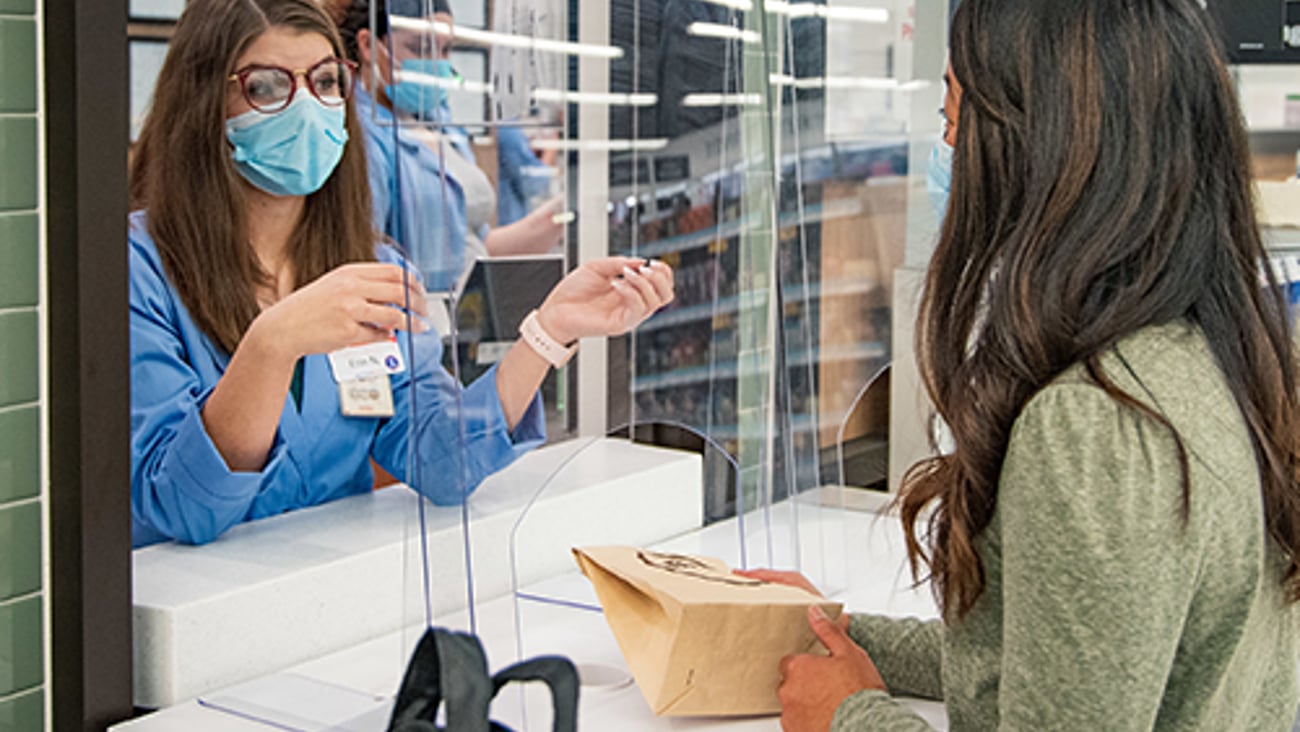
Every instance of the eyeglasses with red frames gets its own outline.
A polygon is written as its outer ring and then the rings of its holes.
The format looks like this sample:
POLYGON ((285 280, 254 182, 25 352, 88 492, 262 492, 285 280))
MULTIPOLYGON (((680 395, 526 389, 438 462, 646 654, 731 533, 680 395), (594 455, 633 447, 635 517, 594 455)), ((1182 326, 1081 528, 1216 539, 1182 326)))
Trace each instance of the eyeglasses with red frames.
POLYGON ((327 58, 306 69, 294 70, 268 65, 250 65, 229 76, 229 80, 239 82, 244 100, 254 109, 265 114, 272 114, 282 111, 291 104, 298 89, 297 78, 302 76, 310 93, 324 105, 335 107, 343 105, 351 94, 358 65, 346 59, 327 58))

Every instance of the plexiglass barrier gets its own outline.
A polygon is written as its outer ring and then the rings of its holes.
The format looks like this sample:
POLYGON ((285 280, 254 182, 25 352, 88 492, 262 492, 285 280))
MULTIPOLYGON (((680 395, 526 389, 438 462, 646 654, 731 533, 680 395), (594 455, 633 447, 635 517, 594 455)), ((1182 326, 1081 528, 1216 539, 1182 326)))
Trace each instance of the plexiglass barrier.
MULTIPOLYGON (((473 631, 483 638, 492 667, 540 653, 561 652, 578 662, 587 689, 624 689, 630 678, 610 644, 586 646, 581 639, 606 634, 593 593, 577 572, 569 549, 590 543, 627 544, 715 556, 737 568, 799 569, 830 595, 847 588, 854 541, 845 530, 846 485, 880 490, 885 483, 888 379, 878 376, 891 361, 893 279, 925 199, 917 166, 937 128, 940 59, 914 64, 917 8, 906 0, 819 3, 766 0, 622 0, 594 3, 498 0, 473 17, 465 3, 391 0, 371 6, 357 102, 376 205, 376 225, 435 298, 429 334, 400 340, 410 379, 403 482, 445 507, 408 493, 400 574, 401 627, 385 650, 390 694, 423 628, 432 624, 473 631), (627 336, 609 340, 607 364, 569 364, 542 385, 543 414, 510 439, 525 444, 543 422, 548 444, 489 478, 503 444, 483 445, 495 365, 509 348, 523 317, 578 262, 606 254, 661 260, 675 269, 676 300, 627 336), (606 404, 595 420, 583 407, 606 404)), ((493 711, 502 721, 529 729, 546 729, 546 702, 531 691, 504 695, 493 711)))

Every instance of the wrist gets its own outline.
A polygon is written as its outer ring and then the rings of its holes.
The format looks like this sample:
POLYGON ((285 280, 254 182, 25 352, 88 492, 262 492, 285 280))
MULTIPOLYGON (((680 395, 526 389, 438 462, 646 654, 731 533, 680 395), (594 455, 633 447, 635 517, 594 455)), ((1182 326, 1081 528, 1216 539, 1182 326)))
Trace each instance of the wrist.
POLYGON ((293 364, 304 355, 293 345, 291 339, 278 337, 268 314, 270 310, 264 310, 250 324, 237 349, 247 351, 259 361, 272 365, 293 364))
POLYGON ((535 311, 538 323, 547 335, 557 342, 566 347, 575 346, 579 338, 577 334, 571 332, 557 322, 553 310, 544 304, 535 311))
POLYGON ((521 325, 519 335, 521 340, 534 352, 553 367, 559 368, 566 364, 576 351, 577 347, 576 342, 563 342, 559 340, 551 333, 547 331, 540 318, 539 311, 535 309, 526 317, 521 325))

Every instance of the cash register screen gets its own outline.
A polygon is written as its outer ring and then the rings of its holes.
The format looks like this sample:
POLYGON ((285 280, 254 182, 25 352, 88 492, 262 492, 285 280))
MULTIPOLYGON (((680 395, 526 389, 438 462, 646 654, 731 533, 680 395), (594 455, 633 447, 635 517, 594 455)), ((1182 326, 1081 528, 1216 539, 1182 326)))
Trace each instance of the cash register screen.
MULTIPOLYGON (((455 350, 459 355, 460 380, 467 385, 502 358, 517 337, 520 324, 529 312, 541 305, 549 292, 564 276, 564 260, 559 254, 521 257, 480 258, 474 264, 456 303, 455 314, 458 330, 455 350)), ((451 356, 453 351, 450 338, 445 338, 444 365, 452 372, 451 356)))

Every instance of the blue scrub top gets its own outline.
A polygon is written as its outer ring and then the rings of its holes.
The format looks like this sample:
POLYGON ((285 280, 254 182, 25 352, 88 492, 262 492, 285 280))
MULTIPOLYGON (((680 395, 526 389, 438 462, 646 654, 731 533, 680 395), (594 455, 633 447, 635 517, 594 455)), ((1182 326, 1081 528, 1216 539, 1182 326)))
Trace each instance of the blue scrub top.
MULTIPOLYGON (((400 245, 409 259, 423 274, 428 290, 436 292, 451 291, 466 267, 466 204, 464 192, 459 182, 449 173, 444 178, 442 161, 431 148, 400 127, 395 130, 396 120, 391 111, 377 102, 359 85, 355 93, 356 108, 363 130, 376 227, 400 245)), ((457 144, 455 135, 448 135, 463 153, 468 147, 457 144)))
MULTIPOLYGON (((235 524, 372 490, 373 478, 368 457, 439 505, 457 504, 484 479, 546 439, 540 396, 533 402, 513 432, 509 430, 495 386, 495 367, 463 390, 441 366, 441 342, 435 332, 413 337, 399 333, 399 343, 408 359, 408 371, 391 376, 395 411, 392 418, 345 417, 341 414, 337 387, 324 354, 304 357, 301 407, 288 394, 266 465, 259 472, 231 472, 207 433, 199 412, 226 369, 230 358, 197 327, 166 275, 142 211, 129 219, 133 543, 136 547, 168 539, 197 544, 211 541, 235 524), (408 445, 417 438, 419 480, 407 477, 408 445), (446 476, 465 475, 466 492, 446 476), (412 428, 412 399, 419 408, 412 428)), ((403 264, 393 248, 380 245, 375 252, 380 261, 403 264)))
POLYGON ((530 141, 520 127, 512 125, 498 126, 498 211, 497 220, 498 226, 504 226, 522 219, 530 213, 532 200, 548 191, 554 171, 542 163, 532 150, 530 141))

